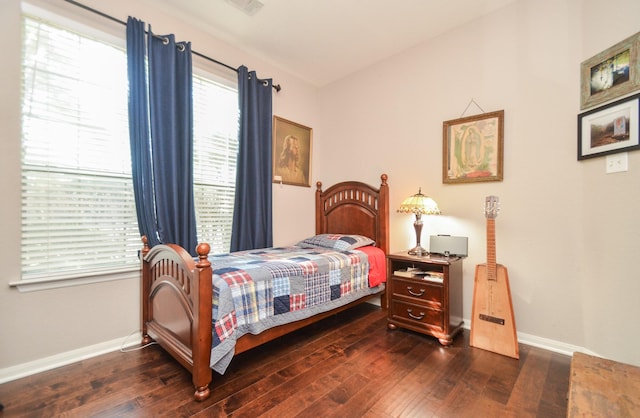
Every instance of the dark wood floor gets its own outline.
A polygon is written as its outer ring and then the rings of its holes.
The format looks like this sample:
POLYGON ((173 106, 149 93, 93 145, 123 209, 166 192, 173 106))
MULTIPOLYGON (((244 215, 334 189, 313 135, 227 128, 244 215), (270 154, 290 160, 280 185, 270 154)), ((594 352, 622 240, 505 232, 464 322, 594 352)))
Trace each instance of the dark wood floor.
POLYGON ((385 312, 370 304, 365 304, 236 357, 225 376, 214 374, 211 399, 195 403, 189 373, 156 346, 128 353, 112 353, 0 385, 0 400, 5 408, 0 417, 26 416, 31 417, 67 416, 72 417, 161 417, 257 417, 433 417, 565 417, 570 368, 570 357, 521 344, 519 361, 468 346, 468 331, 457 337, 453 346, 443 349, 435 339, 404 330, 389 331, 386 327, 385 312))

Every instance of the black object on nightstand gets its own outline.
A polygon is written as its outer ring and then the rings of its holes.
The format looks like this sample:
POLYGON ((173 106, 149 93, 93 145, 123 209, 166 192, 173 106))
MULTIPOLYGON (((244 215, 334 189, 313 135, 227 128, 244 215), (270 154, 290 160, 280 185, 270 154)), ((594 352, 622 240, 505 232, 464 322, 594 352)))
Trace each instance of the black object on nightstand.
POLYGON ((443 346, 452 344, 454 336, 462 330, 462 267, 463 259, 459 257, 448 257, 432 254, 424 256, 413 256, 405 252, 387 255, 387 284, 388 328, 393 330, 400 327, 436 337, 443 346))

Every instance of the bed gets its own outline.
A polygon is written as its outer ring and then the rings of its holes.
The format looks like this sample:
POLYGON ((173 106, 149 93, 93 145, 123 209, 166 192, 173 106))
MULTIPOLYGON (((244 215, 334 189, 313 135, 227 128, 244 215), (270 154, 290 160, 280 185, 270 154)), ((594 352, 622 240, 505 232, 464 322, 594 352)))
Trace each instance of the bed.
POLYGON ((176 244, 164 244, 149 248, 145 236, 141 254, 142 344, 148 344, 154 341, 191 372, 197 401, 209 398, 213 370, 223 373, 234 354, 238 354, 378 296, 382 306, 387 307, 383 281, 386 276, 385 256, 389 249, 389 194, 386 174, 382 174, 380 187, 374 187, 358 181, 339 182, 323 191, 321 182, 317 182, 315 196, 315 237, 303 237, 296 246, 254 250, 228 254, 210 255, 210 246, 204 242, 197 246, 197 258, 176 244), (304 276, 305 288, 323 288, 302 296, 291 289, 301 287, 288 279, 294 276, 304 276), (256 263, 267 267, 273 277, 263 285, 247 276, 265 274, 263 270, 254 270, 256 263), (337 252, 317 244, 338 239, 340 244, 357 242, 349 247, 337 246, 337 252), (321 273, 320 266, 325 264, 338 265, 340 272, 321 273), (379 267, 374 280, 369 271, 370 265, 379 267), (290 266, 291 259, 302 260, 302 267, 290 266), (320 284, 320 277, 329 277, 330 284, 320 284), (319 260, 329 251, 329 262, 319 260), (243 293, 246 289, 257 290, 256 294, 243 293), (289 287, 288 292, 282 290, 282 283, 289 287), (355 275, 344 279, 343 274, 355 275))

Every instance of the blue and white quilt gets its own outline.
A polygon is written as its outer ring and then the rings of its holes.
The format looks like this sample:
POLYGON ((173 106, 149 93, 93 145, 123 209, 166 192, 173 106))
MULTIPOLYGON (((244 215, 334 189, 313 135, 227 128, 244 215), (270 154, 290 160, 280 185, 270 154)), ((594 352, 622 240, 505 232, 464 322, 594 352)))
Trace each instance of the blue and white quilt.
POLYGON ((221 374, 225 372, 234 354, 236 339, 247 333, 257 334, 269 328, 309 317, 315 314, 330 310, 360 298, 380 291, 384 284, 370 288, 368 278, 370 265, 367 254, 361 250, 337 251, 332 249, 292 247, 279 247, 209 256, 213 271, 213 340, 211 354, 211 368, 221 374))

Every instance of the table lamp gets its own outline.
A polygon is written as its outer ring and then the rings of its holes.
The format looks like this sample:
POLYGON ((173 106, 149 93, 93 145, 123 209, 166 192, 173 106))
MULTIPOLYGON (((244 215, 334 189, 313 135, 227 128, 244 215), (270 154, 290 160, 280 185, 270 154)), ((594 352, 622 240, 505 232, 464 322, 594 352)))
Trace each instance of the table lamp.
POLYGON ((420 243, 423 223, 421 218, 422 214, 439 214, 441 213, 436 202, 431 198, 422 194, 421 192, 421 188, 419 188, 419 193, 410 196, 403 201, 398 210, 399 213, 411 213, 415 214, 414 228, 415 229, 417 245, 407 253, 419 256, 428 254, 427 250, 422 247, 420 243))

